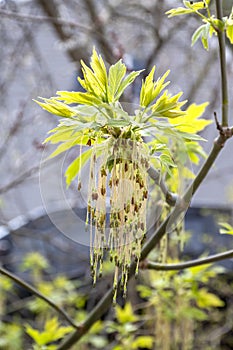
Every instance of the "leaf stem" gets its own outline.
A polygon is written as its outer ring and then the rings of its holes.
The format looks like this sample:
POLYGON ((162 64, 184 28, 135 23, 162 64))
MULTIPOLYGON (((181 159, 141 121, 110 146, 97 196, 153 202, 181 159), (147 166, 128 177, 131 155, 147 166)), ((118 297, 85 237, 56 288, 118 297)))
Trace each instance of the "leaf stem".
POLYGON ((165 271, 181 270, 192 267, 213 263, 231 258, 233 258, 233 250, 230 250, 225 252, 213 255, 203 258, 193 260, 181 263, 173 264, 165 264, 157 263, 149 261, 143 261, 140 266, 143 269, 149 269, 165 271))
MULTIPOLYGON (((219 55, 220 61, 221 77, 221 81, 222 103, 222 126, 227 128, 228 124, 228 93, 227 72, 225 43, 225 35, 224 30, 217 29, 217 33, 219 45, 219 55)), ((222 21, 223 16, 222 9, 222 1, 220 0, 216 0, 216 14, 218 19, 222 21)))

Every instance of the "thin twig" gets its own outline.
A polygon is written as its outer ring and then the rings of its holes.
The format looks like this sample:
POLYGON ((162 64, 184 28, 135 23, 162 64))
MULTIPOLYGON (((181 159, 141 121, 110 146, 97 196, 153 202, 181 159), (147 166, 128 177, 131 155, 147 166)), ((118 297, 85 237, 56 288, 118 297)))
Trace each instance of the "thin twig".
POLYGON ((175 206, 176 203, 178 198, 177 194, 170 192, 167 187, 161 175, 157 170, 152 167, 150 167, 147 172, 150 177, 161 189, 161 190, 165 196, 166 202, 171 206, 175 206))
POLYGON ((37 23, 47 22, 56 24, 60 25, 64 25, 79 29, 80 30, 84 32, 91 32, 92 28, 78 23, 73 21, 64 20, 60 18, 45 16, 34 15, 24 14, 16 12, 0 9, 0 15, 6 17, 10 19, 22 21, 22 20, 26 21, 39 22, 37 23))
POLYGON ((189 261, 181 263, 173 264, 165 264, 157 263, 149 261, 142 261, 140 265, 141 269, 149 269, 167 271, 177 270, 181 270, 192 267, 213 263, 231 258, 233 258, 233 250, 232 250, 210 256, 208 257, 202 258, 189 261))
POLYGON ((28 283, 24 281, 20 278, 18 277, 14 274, 2 267, 0 267, 0 272, 1 274, 6 276, 19 285, 30 292, 37 297, 43 300, 53 308, 66 319, 67 322, 73 327, 77 329, 79 329, 79 326, 77 326, 66 312, 54 302, 41 293, 36 289, 28 283))
POLYGON ((17 178, 5 185, 0 188, 0 195, 7 192, 18 185, 25 181, 25 179, 26 179, 31 176, 38 172, 41 167, 44 166, 48 166, 53 164, 50 159, 42 161, 40 164, 38 164, 36 165, 27 170, 17 177, 17 178))
MULTIPOLYGON (((222 126, 227 128, 228 124, 228 93, 227 72, 226 58, 225 41, 225 34, 223 30, 218 29, 217 32, 218 39, 219 45, 220 65, 221 73, 221 81, 222 103, 222 126)), ((222 7, 222 0, 216 0, 216 13, 218 20, 222 20, 223 16, 222 7)))

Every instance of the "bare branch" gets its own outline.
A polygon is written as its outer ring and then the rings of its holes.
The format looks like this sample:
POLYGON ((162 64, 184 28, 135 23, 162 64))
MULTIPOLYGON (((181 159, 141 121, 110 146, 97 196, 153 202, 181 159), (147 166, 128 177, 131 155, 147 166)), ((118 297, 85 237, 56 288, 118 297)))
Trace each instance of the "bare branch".
POLYGON ((43 22, 47 22, 55 24, 59 26, 64 25, 68 26, 72 28, 77 28, 82 31, 85 32, 89 32, 93 30, 91 28, 73 21, 63 20, 63 19, 51 16, 44 16, 24 14, 16 12, 4 10, 5 9, 0 9, 0 15, 7 18, 18 21, 29 21, 41 23, 43 22))
MULTIPOLYGON (((227 128, 228 124, 228 92, 227 71, 226 59, 225 44, 225 34, 223 30, 218 29, 217 31, 219 46, 220 63, 221 75, 221 82, 222 104, 222 126, 227 128)), ((217 18, 221 21, 223 17, 222 6, 222 1, 220 0, 216 0, 216 10, 217 18)))
POLYGON ((54 302, 41 293, 36 289, 32 286, 18 277, 14 274, 2 267, 0 267, 0 272, 1 274, 6 276, 19 285, 30 292, 37 297, 43 300, 53 308, 66 319, 67 322, 73 327, 77 329, 79 329, 79 326, 77 326, 65 311, 54 302))
POLYGON ((176 203, 178 198, 177 194, 170 192, 167 187, 161 175, 157 170, 152 167, 150 167, 147 172, 148 172, 149 175, 161 189, 163 193, 165 196, 166 201, 170 206, 174 206, 176 203))
POLYGON ((14 136, 20 127, 21 125, 24 114, 24 111, 26 106, 26 102, 24 101, 21 105, 20 109, 17 114, 15 121, 9 130, 7 135, 6 135, 4 140, 0 146, 0 159, 1 159, 6 151, 10 141, 12 140, 12 136, 14 136))
POLYGON ((142 261, 139 266, 143 269, 149 269, 165 271, 180 270, 181 270, 192 267, 199 266, 225 260, 228 259, 233 258, 233 250, 232 250, 210 256, 208 257, 202 258, 189 261, 181 263, 173 264, 165 264, 157 263, 149 261, 142 261))
POLYGON ((0 188, 0 194, 6 193, 7 192, 16 186, 20 184, 26 180, 29 177, 33 175, 38 172, 41 167, 42 166, 49 165, 53 164, 52 163, 50 159, 42 162, 41 163, 34 166, 27 170, 12 181, 6 185, 0 188))
POLYGON ((114 56, 109 42, 105 33, 105 29, 103 24, 98 15, 98 11, 97 11, 95 2, 92 0, 85 0, 85 5, 88 11, 88 14, 94 27, 94 35, 105 57, 110 64, 114 63, 114 56))

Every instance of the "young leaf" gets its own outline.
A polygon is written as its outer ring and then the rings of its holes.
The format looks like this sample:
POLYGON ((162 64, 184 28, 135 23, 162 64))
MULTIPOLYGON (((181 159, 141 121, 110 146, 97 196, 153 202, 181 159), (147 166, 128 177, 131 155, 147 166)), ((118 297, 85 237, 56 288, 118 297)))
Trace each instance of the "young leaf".
POLYGON ((195 1, 183 1, 183 2, 185 6, 186 7, 195 11, 199 11, 198 10, 206 8, 206 3, 203 1, 193 2, 195 1))
POLYGON ((222 300, 216 295, 212 293, 208 292, 206 288, 200 288, 197 294, 197 298, 196 300, 198 307, 207 309, 213 307, 223 307, 225 304, 223 300, 222 300))
POLYGON ((146 336, 139 336, 134 340, 132 344, 132 348, 133 350, 137 350, 138 348, 149 349, 153 349, 154 339, 154 337, 144 335, 146 336))
POLYGON ((124 307, 125 308, 122 308, 118 305, 116 305, 116 316, 117 320, 120 324, 124 324, 130 322, 134 322, 138 320, 138 317, 134 314, 131 303, 127 302, 124 307))
POLYGON ((105 96, 107 93, 106 88, 107 90, 107 73, 106 69, 105 64, 101 56, 102 55, 98 55, 94 47, 93 52, 91 59, 91 63, 90 64, 92 68, 98 82, 98 84, 100 87, 100 89, 104 92, 105 96))
POLYGON ((64 152, 77 145, 83 144, 86 145, 89 138, 88 136, 81 136, 72 139, 66 142, 64 142, 58 146, 54 152, 50 155, 48 159, 50 159, 64 152))
POLYGON ((65 173, 67 187, 69 187, 71 183, 78 174, 80 170, 88 160, 91 156, 93 150, 92 148, 85 151, 70 164, 65 173))
POLYGON ((132 72, 122 81, 121 82, 118 89, 117 90, 115 96, 115 100, 119 100, 120 96, 122 95, 124 91, 129 85, 133 83, 133 82, 137 77, 143 70, 139 70, 141 71, 134 71, 132 72))
POLYGON ((63 101, 63 102, 68 104, 75 103, 84 105, 86 105, 84 104, 93 106, 102 104, 103 100, 88 92, 78 92, 70 91, 72 92, 64 91, 58 91, 57 94, 59 97, 56 99, 63 101))
POLYGON ((54 98, 49 99, 41 98, 41 99, 46 102, 42 102, 35 100, 33 100, 45 110, 52 114, 68 118, 70 118, 76 115, 76 112, 70 107, 63 103, 58 101, 54 98))
POLYGON ((125 63, 124 65, 120 59, 116 64, 111 66, 109 70, 108 83, 108 101, 110 102, 114 102, 117 100, 116 97, 117 92, 124 77, 126 73, 126 68, 125 63))
POLYGON ((167 14, 169 19, 170 18, 176 16, 182 15, 189 14, 194 12, 194 10, 185 8, 183 7, 177 7, 179 8, 172 9, 166 12, 165 14, 167 14))
POLYGON ((233 43, 233 20, 231 20, 232 24, 227 24, 226 29, 226 35, 232 45, 233 43))
POLYGON ((226 234, 233 235, 233 226, 232 226, 229 224, 224 222, 220 222, 219 225, 221 227, 220 230, 220 234, 226 234))
POLYGON ((59 126, 49 131, 48 133, 53 135, 48 136, 43 142, 43 143, 47 143, 50 142, 51 144, 55 144, 61 142, 65 142, 73 138, 80 136, 82 136, 82 133, 80 132, 74 132, 73 127, 67 126, 59 126))
POLYGON ((201 26, 197 28, 195 32, 193 33, 191 41, 191 45, 193 46, 199 38, 201 35, 202 37, 203 32, 205 29, 205 25, 201 25, 201 26))
POLYGON ((204 112, 209 103, 207 102, 198 105, 194 103, 189 106, 186 111, 186 114, 173 120, 174 119, 170 119, 170 123, 174 125, 175 124, 176 124, 175 128, 183 132, 194 133, 196 133, 203 130, 206 126, 212 123, 212 121, 210 120, 206 120, 202 118, 200 118, 201 116, 204 112))
POLYGON ((155 82, 154 83, 153 77, 154 79, 155 66, 154 66, 149 74, 146 78, 142 83, 142 85, 140 95, 140 104, 142 107, 146 107, 150 105, 161 92, 170 82, 169 82, 163 83, 170 72, 169 70, 161 77, 155 82))

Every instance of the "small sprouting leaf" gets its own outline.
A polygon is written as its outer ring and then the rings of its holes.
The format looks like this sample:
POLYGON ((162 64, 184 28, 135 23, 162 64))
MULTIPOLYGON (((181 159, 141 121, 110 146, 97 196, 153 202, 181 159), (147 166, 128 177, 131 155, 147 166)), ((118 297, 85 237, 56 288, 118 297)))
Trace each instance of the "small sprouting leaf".
POLYGON ((192 10, 196 11, 206 8, 206 3, 203 1, 193 2, 195 1, 186 1, 184 0, 183 2, 186 8, 192 9, 192 10))
POLYGON ((70 107, 63 103, 58 101, 54 98, 49 99, 41 98, 39 99, 41 99, 45 102, 41 102, 36 100, 33 100, 38 104, 45 110, 52 114, 68 118, 70 118, 76 115, 76 112, 70 107))
POLYGON ((91 156, 93 150, 92 148, 85 151, 70 164, 67 169, 65 173, 66 181, 67 186, 70 186, 71 183, 78 174, 80 170, 85 164, 91 156))
POLYGON ((201 131, 208 125, 212 123, 212 121, 201 118, 200 118, 208 105, 208 102, 206 102, 199 105, 198 105, 194 103, 189 106, 186 111, 186 115, 179 117, 175 119, 171 119, 169 120, 172 125, 176 124, 175 128, 183 132, 194 133, 196 134, 197 132, 201 131))
POLYGON ((126 69, 127 71, 125 64, 124 65, 120 59, 115 65, 113 65, 109 68, 108 87, 108 101, 111 102, 115 102, 116 98, 115 97, 117 94, 117 92, 126 73, 126 69))
POLYGON ((152 106, 152 110, 153 112, 151 116, 159 118, 175 118, 186 115, 186 112, 181 110, 181 107, 187 102, 185 101, 179 101, 180 97, 182 96, 182 92, 179 93, 173 96, 169 94, 165 91, 160 98, 157 99, 156 103, 152 106))
POLYGON ((86 145, 89 138, 88 136, 80 136, 82 137, 77 137, 66 142, 64 142, 58 146, 54 152, 49 156, 49 160, 50 159, 68 150, 77 145, 83 144, 86 145))
POLYGON ((40 344, 40 332, 38 330, 34 329, 29 325, 27 325, 26 328, 26 332, 37 344, 41 345, 43 344, 40 344))
POLYGON ((166 12, 169 18, 175 16, 188 14, 196 12, 199 10, 204 9, 208 7, 209 0, 207 1, 200 1, 196 2, 192 1, 183 1, 183 3, 185 7, 180 7, 173 9, 170 10, 166 12))
POLYGON ((145 285, 140 285, 138 286, 137 287, 137 291, 138 291, 141 298, 143 298, 147 299, 151 297, 153 292, 151 288, 145 285))
POLYGON ((177 7, 179 8, 175 8, 170 10, 165 13, 166 14, 168 15, 168 19, 169 18, 176 16, 182 15, 189 14, 194 12, 194 10, 185 8, 183 7, 177 7))
POLYGON ((99 98, 100 100, 105 101, 106 101, 107 91, 106 92, 107 82, 107 75, 105 66, 101 56, 98 56, 95 50, 96 49, 93 49, 93 53, 91 59, 91 68, 90 68, 81 60, 82 71, 83 73, 84 79, 78 78, 79 81, 82 87, 92 95, 99 98))
POLYGON ((94 73, 99 86, 103 93, 106 95, 107 91, 106 92, 107 84, 107 73, 106 69, 105 64, 101 56, 102 55, 98 55, 94 47, 93 49, 93 53, 92 55, 90 64, 92 69, 94 73))
POLYGON ((227 19, 226 31, 226 35, 232 45, 233 43, 233 19, 229 19, 228 21, 227 19))
POLYGON ((203 321, 207 319, 208 319, 208 315, 202 310, 198 309, 199 308, 192 306, 194 307, 189 306, 189 307, 183 309, 182 312, 186 318, 193 319, 191 320, 203 321))
POLYGON ((120 96, 122 95, 124 91, 129 85, 133 83, 133 82, 137 77, 143 70, 139 70, 141 71, 133 71, 122 81, 121 82, 117 91, 115 95, 115 99, 116 101, 119 100, 120 96))
POLYGON ((190 141, 206 141, 205 139, 197 134, 184 132, 183 131, 179 131, 179 135, 184 139, 190 141))
POLYGON ((122 308, 118 305, 116 305, 116 317, 118 322, 122 324, 128 323, 129 322, 133 322, 137 321, 138 317, 134 314, 131 303, 127 302, 124 307, 125 308, 122 308))
POLYGON ((232 226, 229 224, 224 222, 220 222, 219 225, 221 227, 220 230, 220 234, 226 234, 233 235, 233 226, 232 226))
POLYGON ((216 295, 212 293, 208 292, 206 288, 202 288, 198 290, 196 301, 198 306, 198 307, 206 309, 213 307, 223 307, 225 304, 223 300, 222 300, 216 295))
POLYGON ((149 349, 153 349, 154 341, 154 337, 150 336, 139 336, 133 341, 132 345, 132 349, 137 350, 138 348, 149 349))
POLYGON ((150 105, 158 96, 165 87, 170 83, 169 81, 165 83, 164 82, 166 78, 170 72, 169 70, 161 77, 155 82, 154 83, 153 77, 154 79, 155 66, 154 66, 151 71, 146 78, 142 83, 142 85, 140 95, 140 104, 142 107, 146 107, 150 105))
POLYGON ((44 331, 40 332, 38 330, 34 329, 29 325, 26 326, 26 330, 27 334, 31 336, 36 343, 37 344, 41 346, 45 345, 51 342, 58 340, 63 337, 67 334, 71 332, 74 328, 69 326, 68 327, 64 327, 60 326, 56 317, 53 318, 48 320, 47 320, 44 327, 44 331))
POLYGON ((191 41, 191 45, 193 46, 202 34, 205 29, 205 24, 200 26, 199 26, 193 34, 192 37, 191 41))
POLYGON ((59 97, 56 98, 68 104, 74 103, 93 106, 102 104, 103 102, 101 99, 88 92, 82 92, 70 91, 72 92, 64 91, 58 91, 57 94, 59 97))

